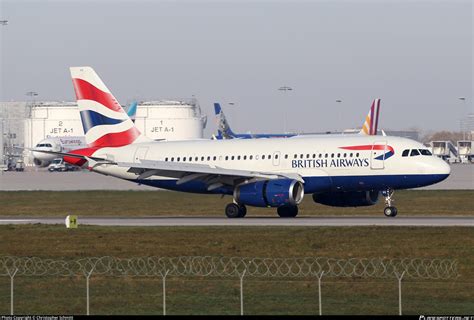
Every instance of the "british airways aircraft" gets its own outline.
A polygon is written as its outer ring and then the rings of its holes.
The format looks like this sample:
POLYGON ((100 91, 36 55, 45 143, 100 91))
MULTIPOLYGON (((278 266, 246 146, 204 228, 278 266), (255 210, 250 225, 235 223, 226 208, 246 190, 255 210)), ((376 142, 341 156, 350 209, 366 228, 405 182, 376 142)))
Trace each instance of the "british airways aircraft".
MULTIPOLYGON (((229 139, 234 139, 238 138, 243 139, 268 138, 281 138, 292 137, 298 135, 294 133, 292 134, 247 134, 235 133, 232 131, 224 113, 219 103, 214 103, 214 107, 215 111, 217 126, 217 135, 213 136, 216 140, 229 139)), ((374 99, 368 114, 365 119, 364 123, 361 130, 360 130, 359 134, 372 135, 377 135, 378 121, 379 117, 380 103, 380 99, 374 99)))
POLYGON ((311 194, 315 202, 331 206, 344 207, 370 206, 376 203, 380 194, 385 198, 386 205, 384 215, 394 217, 398 211, 393 205, 393 190, 421 187, 437 183, 447 178, 450 173, 449 165, 431 154, 421 143, 404 138, 384 136, 361 135, 300 136, 288 138, 175 141, 153 142, 143 136, 93 69, 89 67, 71 67, 71 73, 88 147, 67 153, 54 153, 62 156, 69 163, 85 167, 92 171, 137 183, 176 191, 230 195, 234 200, 225 207, 225 214, 230 218, 245 217, 246 206, 275 207, 280 217, 295 217, 304 194, 311 194))

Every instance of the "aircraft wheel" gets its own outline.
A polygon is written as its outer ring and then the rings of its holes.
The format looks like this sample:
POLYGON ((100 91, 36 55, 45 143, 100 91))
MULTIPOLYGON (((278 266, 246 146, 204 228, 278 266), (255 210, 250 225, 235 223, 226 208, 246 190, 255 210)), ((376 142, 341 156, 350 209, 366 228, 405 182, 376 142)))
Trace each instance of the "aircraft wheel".
POLYGON ((228 218, 236 218, 240 217, 241 213, 241 209, 240 209, 239 205, 238 205, 234 203, 231 203, 227 205, 225 209, 225 213, 228 218))
POLYGON ((239 205, 239 217, 243 218, 244 217, 246 216, 247 211, 246 206, 242 204, 243 205, 239 205))
POLYGON ((390 206, 386 207, 385 207, 384 211, 384 215, 387 217, 394 217, 396 216, 398 212, 396 207, 390 206))
POLYGON ((289 218, 296 217, 298 213, 298 207, 296 206, 282 206, 277 208, 277 212, 280 217, 285 218, 289 218))

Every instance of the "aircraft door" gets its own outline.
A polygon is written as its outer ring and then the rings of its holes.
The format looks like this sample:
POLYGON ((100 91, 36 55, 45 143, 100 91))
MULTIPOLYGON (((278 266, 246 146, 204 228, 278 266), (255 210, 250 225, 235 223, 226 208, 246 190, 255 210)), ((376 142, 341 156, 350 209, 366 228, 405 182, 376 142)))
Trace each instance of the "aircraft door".
POLYGON ((279 151, 273 153, 273 165, 275 166, 279 166, 280 164, 280 156, 281 156, 279 151))
POLYGON ((377 141, 373 143, 373 144, 371 152, 371 159, 370 157, 371 164, 371 169, 377 170, 384 169, 384 164, 385 156, 387 152, 387 142, 385 141, 377 141))
POLYGON ((140 161, 140 159, 145 159, 148 149, 148 147, 138 147, 135 153, 134 160, 135 163, 139 163, 140 161))

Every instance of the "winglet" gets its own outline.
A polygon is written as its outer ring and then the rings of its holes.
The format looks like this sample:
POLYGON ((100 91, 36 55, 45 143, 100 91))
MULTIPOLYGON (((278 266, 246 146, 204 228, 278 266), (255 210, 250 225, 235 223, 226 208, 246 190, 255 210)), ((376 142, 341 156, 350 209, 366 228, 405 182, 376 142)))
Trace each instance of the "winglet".
POLYGON ((365 135, 377 135, 378 123, 379 116, 380 104, 381 99, 377 98, 378 99, 374 99, 368 114, 362 127, 362 128, 359 133, 365 135))

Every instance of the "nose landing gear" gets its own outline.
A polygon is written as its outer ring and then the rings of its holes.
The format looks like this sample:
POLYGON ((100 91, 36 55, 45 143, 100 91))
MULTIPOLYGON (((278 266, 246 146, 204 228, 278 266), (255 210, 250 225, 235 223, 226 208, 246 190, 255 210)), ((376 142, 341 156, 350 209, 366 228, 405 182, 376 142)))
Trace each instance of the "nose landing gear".
POLYGON ((392 189, 389 189, 382 191, 382 194, 385 198, 385 202, 386 206, 384 209, 384 215, 388 217, 394 217, 397 215, 398 211, 396 207, 392 205, 394 201, 394 200, 392 197, 394 193, 394 190, 392 189))

